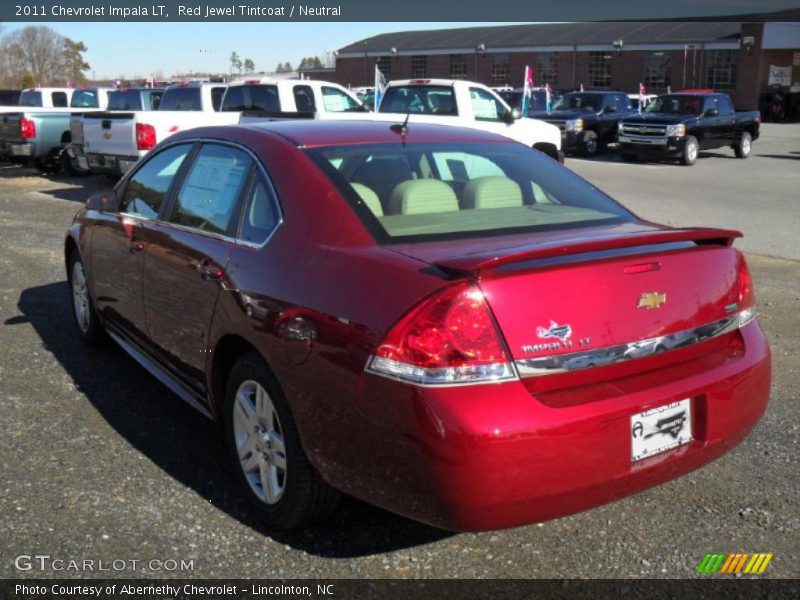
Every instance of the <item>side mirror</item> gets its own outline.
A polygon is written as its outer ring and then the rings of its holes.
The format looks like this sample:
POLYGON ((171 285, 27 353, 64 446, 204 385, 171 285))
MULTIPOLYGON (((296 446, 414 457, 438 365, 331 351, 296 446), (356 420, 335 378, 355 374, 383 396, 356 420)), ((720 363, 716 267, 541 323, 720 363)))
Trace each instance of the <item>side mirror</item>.
POLYGON ((720 111, 716 108, 710 108, 706 110, 704 114, 709 117, 718 116, 720 111))
POLYGON ((514 123, 514 122, 522 117, 520 110, 516 108, 511 109, 513 110, 507 111, 503 114, 503 121, 509 125, 514 123))
POLYGON ((96 210, 102 212, 118 212, 119 208, 119 203, 116 191, 112 190, 107 190, 105 191, 98 192, 89 197, 86 203, 86 208, 90 210, 96 210))

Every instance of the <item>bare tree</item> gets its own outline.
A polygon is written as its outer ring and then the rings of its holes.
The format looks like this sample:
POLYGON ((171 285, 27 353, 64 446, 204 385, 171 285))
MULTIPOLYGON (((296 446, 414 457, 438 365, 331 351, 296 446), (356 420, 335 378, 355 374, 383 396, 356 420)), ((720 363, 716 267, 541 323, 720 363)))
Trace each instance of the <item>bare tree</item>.
POLYGON ((38 85, 46 85, 56 83, 63 83, 64 75, 64 38, 51 28, 44 26, 29 26, 5 36, 0 47, 0 54, 4 56, 9 75, 16 79, 20 79, 26 75, 38 85))

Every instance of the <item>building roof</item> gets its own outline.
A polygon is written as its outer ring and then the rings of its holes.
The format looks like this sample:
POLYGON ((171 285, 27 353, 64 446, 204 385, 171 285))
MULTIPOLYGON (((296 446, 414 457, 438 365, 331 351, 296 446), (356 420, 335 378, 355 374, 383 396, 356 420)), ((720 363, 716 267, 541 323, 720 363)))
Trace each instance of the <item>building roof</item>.
POLYGON ((382 34, 354 42, 340 49, 339 56, 346 55, 363 56, 363 52, 374 53, 390 53, 394 47, 399 54, 420 53, 435 51, 473 49, 483 44, 487 52, 493 49, 507 49, 531 47, 566 47, 581 45, 611 45, 614 40, 623 40, 625 46, 640 44, 733 42, 738 39, 741 27, 740 22, 606 22, 547 24, 528 24, 398 32, 382 34))

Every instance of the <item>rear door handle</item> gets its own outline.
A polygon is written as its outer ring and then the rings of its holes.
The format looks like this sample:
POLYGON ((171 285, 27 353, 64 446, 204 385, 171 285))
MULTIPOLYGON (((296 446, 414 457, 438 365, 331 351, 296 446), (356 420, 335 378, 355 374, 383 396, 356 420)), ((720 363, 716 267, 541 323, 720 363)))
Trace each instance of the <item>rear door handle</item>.
POLYGON ((216 280, 221 280, 225 272, 221 267, 213 265, 210 260, 206 259, 201 263, 196 266, 196 268, 200 276, 203 281, 216 280))

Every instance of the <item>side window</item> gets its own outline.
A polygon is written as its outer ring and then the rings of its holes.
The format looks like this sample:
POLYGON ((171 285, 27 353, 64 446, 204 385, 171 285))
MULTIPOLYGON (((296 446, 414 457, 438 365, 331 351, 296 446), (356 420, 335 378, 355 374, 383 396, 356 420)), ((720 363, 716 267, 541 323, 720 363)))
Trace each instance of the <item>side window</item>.
POLYGON ((218 234, 232 234, 236 227, 232 221, 245 183, 249 174, 252 160, 246 152, 232 147, 215 144, 205 144, 190 167, 178 193, 169 218, 170 222, 218 234))
POLYGON ((485 90, 478 88, 470 88, 470 96, 474 115, 477 120, 500 120, 506 112, 505 107, 491 94, 485 90))
POLYGON ((729 97, 723 96, 719 96, 719 109, 721 115, 730 116, 735 112, 731 101, 729 97))
POLYGON ((323 103, 326 112, 340 112, 353 111, 358 109, 358 104, 348 95, 344 92, 336 88, 326 86, 322 88, 323 103))
POLYGON ((212 106, 214 111, 219 111, 221 106, 222 101, 225 91, 226 87, 213 87, 211 90, 212 106))
POLYGON ((68 105, 67 96, 65 92, 52 92, 51 96, 52 100, 53 107, 67 107, 68 105))
POLYGON ((163 203, 172 181, 192 147, 192 143, 170 147, 149 158, 133 175, 127 182, 124 194, 120 204, 120 212, 148 219, 156 218, 163 203))
POLYGON ((310 86, 303 85, 299 85, 293 87, 293 93, 297 112, 315 112, 316 110, 313 92, 310 86))
POLYGON ((278 223, 279 219, 279 214, 277 210, 277 202, 273 194, 272 189, 265 181, 263 174, 259 171, 251 188, 244 211, 240 235, 241 240, 255 244, 261 244, 265 242, 278 223))

